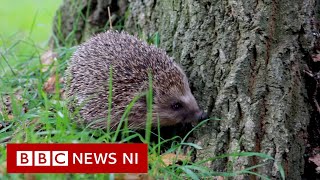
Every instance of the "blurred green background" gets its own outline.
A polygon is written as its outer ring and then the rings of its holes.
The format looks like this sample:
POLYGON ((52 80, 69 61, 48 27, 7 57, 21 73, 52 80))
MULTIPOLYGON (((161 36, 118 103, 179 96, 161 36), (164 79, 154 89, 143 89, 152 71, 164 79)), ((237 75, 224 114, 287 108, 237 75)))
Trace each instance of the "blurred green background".
POLYGON ((16 39, 19 38, 30 38, 38 43, 45 43, 50 35, 51 31, 52 22, 55 12, 61 3, 61 0, 0 0, 0 33, 1 37, 5 39, 12 38, 16 39))
POLYGON ((43 53, 47 49, 48 41, 52 33, 52 22, 56 11, 62 2, 62 0, 0 0, 0 54, 1 52, 0 61, 0 75, 7 74, 4 72, 9 70, 9 66, 12 68, 19 63, 27 61, 32 56, 43 53))

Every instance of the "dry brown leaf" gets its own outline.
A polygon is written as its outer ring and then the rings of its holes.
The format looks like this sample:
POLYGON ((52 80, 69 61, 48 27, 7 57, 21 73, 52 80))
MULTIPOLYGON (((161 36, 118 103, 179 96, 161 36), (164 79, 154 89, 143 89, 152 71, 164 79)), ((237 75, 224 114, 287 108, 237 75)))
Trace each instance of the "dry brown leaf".
POLYGON ((183 155, 178 155, 171 153, 167 154, 165 154, 161 155, 161 158, 165 165, 167 166, 178 163, 178 162, 183 161, 181 162, 186 161, 190 161, 190 157, 183 155))
POLYGON ((51 94, 52 93, 56 92, 55 91, 56 76, 54 75, 53 75, 45 82, 44 87, 44 91, 51 94))
POLYGON ((224 177, 223 176, 220 176, 216 177, 216 180, 224 180, 224 177))
POLYGON ((139 173, 135 174, 131 173, 126 173, 124 174, 116 174, 115 176, 115 180, 150 180, 154 179, 152 178, 147 174, 143 173, 144 174, 139 173))
POLYGON ((8 115, 8 120, 11 120, 15 117, 11 114, 8 115))
POLYGON ((54 59, 58 57, 58 54, 54 52, 51 49, 45 52, 45 53, 41 55, 40 60, 41 58, 41 62, 43 66, 44 67, 40 70, 43 72, 47 71, 49 66, 54 62, 54 59))
POLYGON ((27 180, 36 180, 35 174, 24 174, 24 179, 27 180))

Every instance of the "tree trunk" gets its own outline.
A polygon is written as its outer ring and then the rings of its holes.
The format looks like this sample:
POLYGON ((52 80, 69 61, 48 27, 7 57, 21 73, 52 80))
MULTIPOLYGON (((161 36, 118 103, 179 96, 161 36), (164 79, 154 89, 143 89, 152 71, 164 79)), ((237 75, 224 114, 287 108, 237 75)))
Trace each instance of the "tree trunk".
MULTIPOLYGON (((129 7, 129 16, 125 21, 125 30, 133 33, 141 31, 147 36, 151 36, 156 33, 160 33, 160 47, 164 49, 178 62, 183 66, 189 78, 191 87, 196 98, 201 106, 209 112, 210 116, 218 117, 220 121, 212 121, 196 132, 196 142, 205 149, 197 151, 197 160, 223 154, 242 151, 249 152, 261 152, 271 155, 276 160, 260 168, 256 171, 274 178, 279 178, 278 163, 283 165, 287 179, 300 179, 304 169, 304 156, 307 139, 307 127, 311 118, 312 106, 305 83, 306 76, 304 71, 310 63, 310 54, 313 49, 314 38, 313 33, 315 27, 313 22, 316 4, 315 0, 264 0, 202 0, 131 0, 129 7)), ((227 171, 227 164, 232 166, 231 170, 237 170, 262 162, 259 158, 249 157, 234 158, 211 162, 207 165, 216 171, 227 171)), ((239 179, 245 178, 239 175, 239 179)))
MULTIPOLYGON (((315 2, 306 0, 263 1, 233 0, 225 1, 219 0, 204 1, 188 0, 176 1, 167 0, 163 1, 131 2, 131 14, 126 24, 128 30, 136 31, 134 27, 140 26, 146 34, 152 34, 158 31, 161 36, 161 47, 167 50, 186 70, 196 97, 212 116, 220 117, 220 121, 212 122, 197 132, 198 143, 205 148, 197 153, 198 158, 212 157, 224 153, 229 153, 237 151, 247 151, 264 152, 276 158, 275 163, 265 166, 258 172, 274 177, 279 177, 277 163, 282 163, 288 179, 299 179, 303 173, 304 163, 303 155, 305 150, 306 130, 310 118, 308 98, 305 86, 303 70, 307 59, 306 52, 310 51, 312 38, 310 23, 314 10, 315 2)), ((252 158, 239 158, 233 162, 233 170, 238 170, 245 166, 257 164, 260 159, 252 158)), ((228 161, 214 161, 211 165, 214 170, 225 170, 228 161)))
POLYGON ((109 22, 115 25, 114 29, 121 29, 125 15, 128 3, 127 0, 64 0, 63 4, 56 13, 54 20, 53 25, 54 38, 53 39, 56 44, 71 45, 79 44, 81 42, 87 39, 94 33, 103 31, 107 27, 109 27, 109 22), (110 7, 110 19, 108 12, 108 7, 110 7))

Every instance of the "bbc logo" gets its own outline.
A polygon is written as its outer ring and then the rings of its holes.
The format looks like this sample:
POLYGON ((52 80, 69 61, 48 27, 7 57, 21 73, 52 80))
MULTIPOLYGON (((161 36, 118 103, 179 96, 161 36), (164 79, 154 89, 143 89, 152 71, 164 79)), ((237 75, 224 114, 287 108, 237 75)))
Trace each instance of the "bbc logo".
POLYGON ((93 143, 85 144, 70 144, 64 143, 46 144, 42 143, 34 144, 8 144, 7 145, 7 172, 10 173, 148 173, 148 144, 97 144, 93 143))
POLYGON ((17 166, 68 166, 68 151, 16 151, 17 166))

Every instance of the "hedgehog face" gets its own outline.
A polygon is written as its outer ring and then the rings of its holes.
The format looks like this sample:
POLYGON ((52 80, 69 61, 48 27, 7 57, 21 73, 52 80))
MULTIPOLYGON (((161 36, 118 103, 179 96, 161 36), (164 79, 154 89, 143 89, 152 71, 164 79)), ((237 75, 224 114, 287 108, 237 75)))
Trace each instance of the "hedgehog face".
MULTIPOLYGON (((199 108, 197 103, 194 97, 190 91, 189 87, 183 92, 177 91, 177 88, 171 87, 168 91, 161 94, 156 93, 155 97, 155 102, 154 107, 155 115, 159 117, 161 126, 167 126, 176 124, 181 123, 187 123, 196 122, 201 119, 202 119, 203 113, 199 108)), ((154 118, 157 120, 157 117, 154 118)), ((158 121, 153 121, 156 122, 158 121)))

